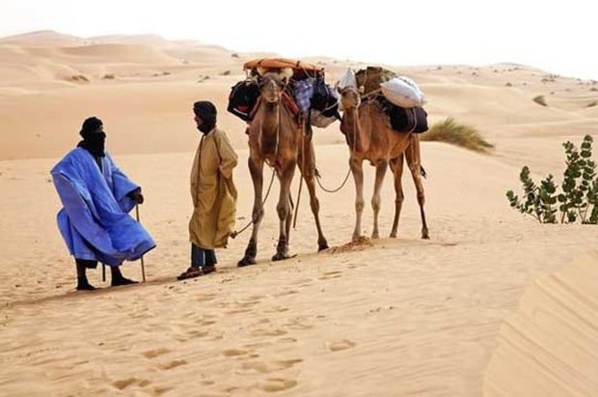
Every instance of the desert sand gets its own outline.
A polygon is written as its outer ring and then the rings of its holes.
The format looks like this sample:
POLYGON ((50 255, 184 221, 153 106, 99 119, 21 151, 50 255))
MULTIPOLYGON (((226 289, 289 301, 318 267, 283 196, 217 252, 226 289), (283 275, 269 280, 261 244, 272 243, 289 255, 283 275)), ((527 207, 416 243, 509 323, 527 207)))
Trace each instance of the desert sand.
MULTIPOLYGON (((245 231, 219 252, 219 272, 181 283, 174 278, 190 264, 187 225, 191 211, 187 177, 199 136, 193 123, 192 102, 202 99, 213 100, 219 109, 219 126, 226 131, 241 157, 234 176, 239 193, 237 228, 243 227, 251 217, 253 189, 246 163, 248 154, 244 123, 225 111, 230 87, 245 76, 241 66, 246 60, 271 54, 245 54, 196 42, 169 42, 156 36, 114 36, 83 39, 47 31, 0 39, 0 396, 90 396, 100 395, 175 396, 598 396, 598 232, 595 226, 542 224, 511 209, 504 193, 509 189, 520 190, 519 171, 528 164, 538 180, 551 172, 559 182, 564 168, 563 141, 580 142, 586 133, 598 138, 598 82, 553 75, 524 65, 504 64, 473 67, 465 65, 387 66, 416 80, 426 94, 430 125, 449 117, 476 127, 496 148, 492 154, 480 154, 442 143, 422 142, 423 165, 430 174, 424 185, 431 240, 420 240, 419 210, 410 176, 404 175, 405 199, 397 240, 388 238, 394 207, 394 190, 388 175, 383 190, 380 240, 370 240, 372 213, 369 205, 374 169, 366 165, 366 204, 363 242, 350 244, 354 223, 354 190, 352 180, 338 193, 330 194, 318 188, 323 228, 331 249, 318 254, 315 229, 305 190, 299 205, 297 227, 291 233, 292 260, 273 262, 278 228, 274 197, 268 200, 259 239, 258 266, 236 268, 250 236, 245 231), (75 267, 56 228, 55 217, 60 205, 48 171, 77 142, 81 120, 93 114, 103 119, 108 136, 107 146, 120 168, 142 186, 146 199, 139 217, 159 246, 144 257, 147 283, 111 289, 99 270, 88 272, 97 292, 75 292, 75 267), (547 107, 532 101, 542 94, 547 107)), ((348 151, 338 123, 315 131, 317 166, 327 189, 338 186, 348 172, 348 151)), ((305 59, 323 65, 332 84, 349 67, 365 67, 363 62, 322 58, 305 59)), ((141 280, 140 262, 124 264, 123 274, 141 280)))

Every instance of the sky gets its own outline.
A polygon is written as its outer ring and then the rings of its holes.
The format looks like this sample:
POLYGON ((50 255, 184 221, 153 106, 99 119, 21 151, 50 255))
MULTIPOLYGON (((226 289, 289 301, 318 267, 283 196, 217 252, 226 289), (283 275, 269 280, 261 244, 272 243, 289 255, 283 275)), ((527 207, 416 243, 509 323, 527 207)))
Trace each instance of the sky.
POLYGON ((218 45, 237 52, 274 52, 286 57, 326 56, 375 64, 380 63, 398 66, 427 65, 466 65, 479 66, 497 63, 516 63, 535 67, 551 73, 572 77, 598 80, 597 12, 598 4, 593 0, 575 0, 547 2, 532 0, 444 0, 413 0, 408 2, 397 0, 303 0, 287 2, 264 0, 252 1, 198 0, 101 0, 0 0, 0 37, 40 30, 51 30, 84 38, 112 34, 156 34, 170 40, 197 40, 206 44, 218 45))

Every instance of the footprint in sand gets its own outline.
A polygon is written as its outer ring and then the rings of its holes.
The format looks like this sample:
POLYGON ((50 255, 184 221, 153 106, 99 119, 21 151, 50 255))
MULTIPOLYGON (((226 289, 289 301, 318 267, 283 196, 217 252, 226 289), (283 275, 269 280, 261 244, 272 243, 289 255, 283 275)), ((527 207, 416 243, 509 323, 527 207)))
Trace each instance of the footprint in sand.
POLYGON ((323 275, 318 279, 324 280, 338 278, 342 276, 342 271, 332 271, 328 272, 324 272, 323 275))
POLYGON ((279 306, 273 306, 275 307, 271 307, 264 310, 264 313, 279 313, 288 311, 289 309, 285 307, 279 306))
POLYGON ((131 378, 127 378, 127 379, 118 380, 113 382, 112 383, 111 385, 116 388, 120 390, 124 390, 133 385, 137 385, 143 387, 147 386, 152 383, 148 380, 144 379, 131 378))
POLYGON ((293 367, 293 366, 304 361, 301 359, 291 359, 289 360, 278 360, 270 362, 264 362, 256 361, 243 363, 241 368, 237 373, 244 374, 251 374, 260 373, 264 374, 282 370, 293 367))
POLYGON ((285 296, 298 293, 298 291, 294 290, 287 290, 274 294, 275 297, 285 296))
POLYGON ((142 353, 142 355, 149 359, 151 359, 159 356, 165 354, 169 353, 171 350, 164 348, 157 348, 159 349, 151 350, 147 351, 142 353))
POLYGON ((272 342, 257 342, 259 343, 255 343, 244 345, 244 347, 251 349, 258 349, 270 346, 272 345, 272 342))
POLYGON ((282 335, 287 334, 287 331, 280 329, 269 329, 271 330, 265 329, 258 329, 251 331, 251 336, 257 336, 255 337, 264 336, 278 336, 282 335))
POLYGON ((246 355, 250 352, 249 351, 240 349, 227 349, 222 352, 223 355, 227 357, 233 357, 246 355))
POLYGON ((161 364, 158 367, 162 370, 169 370, 187 364, 187 361, 185 360, 174 360, 167 363, 161 364))
POLYGON ((152 395, 156 396, 160 396, 173 389, 171 388, 173 387, 161 387, 155 386, 152 391, 152 395))
POLYGON ((308 287, 312 285, 313 283, 313 279, 309 278, 303 278, 293 282, 293 284, 297 285, 299 287, 308 287))
POLYGON ((217 294, 207 293, 201 293, 197 295, 196 300, 196 301, 200 302, 204 302, 212 300, 215 298, 216 298, 217 294))
POLYGON ((253 310, 251 309, 236 309, 232 310, 225 313, 229 315, 232 314, 237 314, 250 312, 253 310))
POLYGON ((252 307, 259 304, 264 297, 265 296, 259 295, 253 295, 244 300, 234 302, 234 309, 226 313, 228 314, 242 313, 250 311, 252 307))
POLYGON ((200 338, 208 336, 210 333, 210 329, 197 329, 195 324, 178 324, 176 325, 172 325, 171 328, 174 334, 174 339, 180 342, 185 342, 191 339, 196 338, 200 338))
POLYGON ((195 324, 196 324, 200 326, 207 326, 212 325, 216 323, 216 321, 201 319, 197 320, 196 319, 195 324))
POLYGON ((297 339, 293 337, 282 337, 284 338, 279 338, 278 341, 282 343, 293 343, 297 342, 297 339))
POLYGON ((259 383, 258 388, 266 392, 277 392, 290 389, 297 385, 297 381, 293 379, 275 378, 269 378, 264 381, 259 383))
POLYGON ((292 319, 289 323, 285 324, 289 329, 294 330, 304 330, 312 328, 314 326, 308 323, 308 319, 304 317, 297 317, 292 319))
POLYGON ((353 348, 356 344, 352 341, 348 340, 339 340, 341 341, 337 341, 327 342, 326 345, 329 351, 333 352, 345 350, 353 348))

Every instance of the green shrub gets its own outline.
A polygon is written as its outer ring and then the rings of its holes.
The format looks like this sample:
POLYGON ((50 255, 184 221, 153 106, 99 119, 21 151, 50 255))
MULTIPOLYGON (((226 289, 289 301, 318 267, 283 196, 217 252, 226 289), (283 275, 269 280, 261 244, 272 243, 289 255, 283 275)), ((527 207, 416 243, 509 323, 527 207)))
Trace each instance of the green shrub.
POLYGON ((591 160, 593 137, 586 135, 581 145, 581 151, 569 140, 563 144, 566 156, 566 167, 560 193, 556 194, 558 187, 555 183, 553 176, 549 174, 547 178, 541 181, 539 186, 535 184, 530 175, 530 170, 526 165, 521 169, 520 177, 524 192, 521 200, 511 189, 506 194, 512 208, 516 209, 522 213, 532 216, 541 223, 570 223, 574 223, 578 220, 584 224, 598 224, 598 178, 596 172, 596 163, 591 160), (557 220, 557 213, 561 214, 557 220))
POLYGON ((463 147, 478 152, 487 152, 495 147, 483 139, 483 138, 479 132, 475 127, 457 123, 453 118, 449 117, 443 121, 434 124, 430 129, 430 130, 422 134, 420 138, 423 141, 437 141, 444 142, 463 147))

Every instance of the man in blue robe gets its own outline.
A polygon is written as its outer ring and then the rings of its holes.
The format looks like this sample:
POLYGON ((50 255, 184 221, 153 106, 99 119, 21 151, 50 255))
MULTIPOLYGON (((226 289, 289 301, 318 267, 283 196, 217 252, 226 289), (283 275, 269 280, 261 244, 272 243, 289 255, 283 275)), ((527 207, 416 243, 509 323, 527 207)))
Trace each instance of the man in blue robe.
POLYGON ((87 281, 86 268, 96 268, 99 261, 110 266, 112 287, 137 283, 123 276, 119 267, 125 260, 134 261, 156 246, 152 238, 142 225, 127 214, 135 205, 144 203, 141 188, 118 169, 109 154, 104 151, 105 135, 102 121, 94 116, 84 120, 80 134, 84 139, 50 170, 53 180, 63 206, 57 217, 58 226, 70 253, 75 259, 78 279, 77 290, 91 290, 96 289, 87 281))

